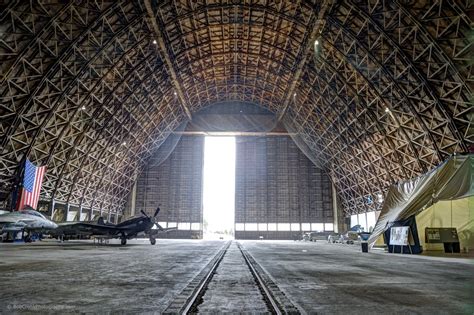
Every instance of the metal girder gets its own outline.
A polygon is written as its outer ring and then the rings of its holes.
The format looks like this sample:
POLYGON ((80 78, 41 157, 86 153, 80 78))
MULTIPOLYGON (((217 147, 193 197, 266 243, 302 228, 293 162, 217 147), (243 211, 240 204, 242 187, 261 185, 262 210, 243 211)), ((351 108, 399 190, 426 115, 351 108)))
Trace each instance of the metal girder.
POLYGON ((133 182, 151 154, 181 122, 191 119, 193 113, 212 103, 235 100, 255 103, 271 110, 292 127, 313 160, 328 171, 336 187, 346 214, 380 209, 380 203, 374 201, 394 182, 418 175, 430 169, 452 153, 466 151, 474 146, 474 118, 472 98, 472 45, 468 37, 472 30, 472 5, 467 1, 415 1, 411 2, 368 0, 333 1, 312 0, 292 1, 180 1, 124 1, 101 0, 60 2, 36 1, 12 1, 1 7, 0 72, 0 191, 11 191, 22 160, 27 157, 35 163, 48 165, 41 198, 83 210, 120 213, 133 182), (312 55, 315 38, 320 41, 317 53, 312 55))

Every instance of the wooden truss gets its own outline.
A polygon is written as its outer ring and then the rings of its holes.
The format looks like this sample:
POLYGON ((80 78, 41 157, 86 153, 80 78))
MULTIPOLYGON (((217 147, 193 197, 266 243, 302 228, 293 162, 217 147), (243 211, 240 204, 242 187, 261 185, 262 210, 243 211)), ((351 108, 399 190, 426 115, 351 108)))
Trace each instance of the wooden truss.
POLYGON ((266 107, 283 120, 291 122, 312 152, 331 175, 346 214, 380 209, 377 196, 384 194, 390 184, 426 172, 452 153, 468 151, 473 146, 472 63, 472 8, 470 1, 334 0, 267 1, 193 0, 97 1, 9 1, 0 8, 0 190, 9 193, 17 182, 21 162, 26 156, 35 163, 48 165, 41 199, 109 212, 120 212, 124 206, 126 195, 153 149, 160 145, 171 131, 203 107, 221 101, 246 101, 266 107))

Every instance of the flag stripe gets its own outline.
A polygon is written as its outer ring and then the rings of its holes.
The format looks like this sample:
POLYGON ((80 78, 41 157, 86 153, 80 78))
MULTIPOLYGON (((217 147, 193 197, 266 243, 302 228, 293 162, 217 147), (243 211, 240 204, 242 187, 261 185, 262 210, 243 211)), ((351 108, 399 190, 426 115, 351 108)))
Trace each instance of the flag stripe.
POLYGON ((42 183, 44 172, 44 168, 46 167, 38 167, 36 171, 36 179, 37 177, 35 184, 35 193, 33 203, 35 205, 39 204, 38 203, 40 194, 42 183))
POLYGON ((20 205, 23 205, 24 201, 24 194, 23 190, 24 190, 22 187, 20 194, 20 202, 18 208, 19 209, 20 209, 20 205))
POLYGON ((23 181, 23 186, 21 190, 21 194, 20 199, 18 203, 17 208, 19 210, 23 209, 27 205, 32 207, 32 208, 36 209, 39 199, 42 183, 46 168, 45 166, 41 167, 35 167, 30 161, 26 160, 23 181))

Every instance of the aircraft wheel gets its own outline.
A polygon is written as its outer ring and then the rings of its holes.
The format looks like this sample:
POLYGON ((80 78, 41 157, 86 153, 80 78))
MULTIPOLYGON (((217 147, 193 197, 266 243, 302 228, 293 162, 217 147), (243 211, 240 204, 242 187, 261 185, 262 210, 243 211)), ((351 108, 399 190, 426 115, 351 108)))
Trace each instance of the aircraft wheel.
POLYGON ((150 237, 150 241, 151 245, 155 245, 156 243, 156 238, 152 237, 150 237))
POLYGON ((127 241, 127 239, 125 238, 121 238, 121 245, 126 245, 127 241))

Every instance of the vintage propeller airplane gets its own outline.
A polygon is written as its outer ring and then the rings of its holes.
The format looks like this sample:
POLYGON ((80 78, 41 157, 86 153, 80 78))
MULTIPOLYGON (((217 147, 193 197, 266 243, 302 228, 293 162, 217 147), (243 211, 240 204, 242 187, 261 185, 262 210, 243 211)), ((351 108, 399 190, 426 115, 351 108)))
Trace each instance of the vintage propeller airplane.
POLYGON ((152 217, 148 216, 143 210, 141 211, 142 215, 130 218, 118 224, 106 223, 102 217, 100 217, 97 223, 75 222, 58 223, 58 228, 54 231, 54 235, 61 238, 72 235, 78 235, 101 236, 109 238, 119 238, 122 245, 126 245, 128 239, 135 238, 142 235, 148 235, 151 245, 156 245, 156 234, 160 232, 167 232, 171 230, 175 230, 178 228, 162 228, 156 221, 160 208, 158 207, 152 217))

